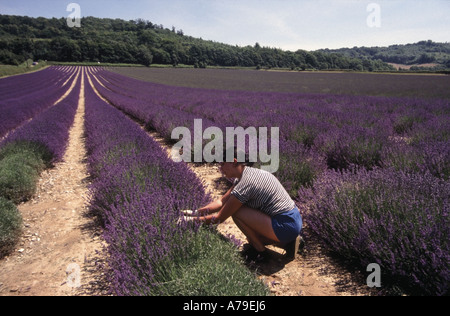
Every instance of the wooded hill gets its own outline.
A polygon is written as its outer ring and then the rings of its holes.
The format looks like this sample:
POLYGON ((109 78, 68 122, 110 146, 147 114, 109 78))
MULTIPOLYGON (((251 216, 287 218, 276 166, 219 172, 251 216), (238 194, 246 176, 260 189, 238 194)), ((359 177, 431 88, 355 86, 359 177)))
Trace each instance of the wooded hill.
POLYGON ((377 60, 381 60, 385 62, 406 65, 410 65, 436 64, 436 67, 426 67, 429 68, 435 68, 435 70, 441 70, 446 68, 450 68, 450 43, 437 43, 430 40, 426 41, 421 41, 414 44, 398 45, 394 45, 387 47, 363 47, 345 48, 333 50, 327 49, 319 50, 324 53, 334 53, 341 54, 347 57, 352 58, 377 60))
POLYGON ((81 28, 67 26, 66 18, 53 19, 0 15, 0 64, 20 64, 29 59, 63 62, 90 62, 113 63, 142 64, 148 66, 152 63, 174 65, 182 64, 204 67, 208 66, 286 68, 301 70, 312 69, 323 70, 346 69, 361 71, 378 71, 395 70, 391 66, 380 60, 363 56, 351 57, 340 53, 319 51, 311 52, 300 50, 294 52, 268 47, 262 47, 257 43, 253 46, 240 47, 196 38, 184 35, 183 30, 168 29, 144 20, 127 21, 119 19, 103 19, 91 17, 81 18, 81 28))

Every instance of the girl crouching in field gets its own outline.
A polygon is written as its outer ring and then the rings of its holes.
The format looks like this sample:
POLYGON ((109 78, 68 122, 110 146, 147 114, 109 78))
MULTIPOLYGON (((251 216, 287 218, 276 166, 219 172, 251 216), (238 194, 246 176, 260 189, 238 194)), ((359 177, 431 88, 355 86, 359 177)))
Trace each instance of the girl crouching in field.
POLYGON ((302 219, 299 211, 294 202, 277 178, 269 172, 247 166, 246 163, 238 162, 237 157, 237 152, 235 149, 234 161, 220 163, 220 169, 225 178, 234 178, 235 180, 232 186, 220 200, 215 201, 196 211, 184 211, 184 219, 188 221, 197 220, 206 224, 219 224, 232 217, 236 225, 246 236, 250 245, 244 255, 249 261, 264 261, 267 257, 266 245, 275 245, 282 246, 286 251, 286 259, 293 260, 298 251, 300 242, 300 234, 302 227, 302 219))

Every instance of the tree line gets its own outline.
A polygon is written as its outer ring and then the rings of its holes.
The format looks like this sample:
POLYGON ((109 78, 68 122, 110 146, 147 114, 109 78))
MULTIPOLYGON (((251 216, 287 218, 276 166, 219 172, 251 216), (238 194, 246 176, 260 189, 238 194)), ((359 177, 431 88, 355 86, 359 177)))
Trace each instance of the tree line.
POLYGON ((105 19, 86 17, 81 19, 81 27, 68 28, 66 18, 35 18, 16 16, 0 15, 0 64, 20 64, 29 59, 63 62, 90 62, 113 63, 142 64, 148 66, 152 64, 160 64, 175 65, 184 64, 202 68, 209 66, 275 68, 331 70, 346 69, 360 71, 377 71, 394 70, 391 66, 381 60, 371 58, 346 56, 342 53, 300 50, 293 52, 270 47, 264 47, 257 43, 251 46, 235 46, 186 36, 182 30, 170 29, 142 19, 129 21, 118 19, 105 19))
POLYGON ((345 48, 334 50, 325 49, 320 51, 326 53, 335 53, 342 54, 347 57, 363 59, 366 58, 376 60, 381 60, 385 62, 390 63, 409 65, 436 64, 435 68, 440 69, 450 68, 450 43, 439 43, 429 40, 425 41, 421 41, 413 44, 399 45, 393 45, 386 47, 361 47, 345 48))

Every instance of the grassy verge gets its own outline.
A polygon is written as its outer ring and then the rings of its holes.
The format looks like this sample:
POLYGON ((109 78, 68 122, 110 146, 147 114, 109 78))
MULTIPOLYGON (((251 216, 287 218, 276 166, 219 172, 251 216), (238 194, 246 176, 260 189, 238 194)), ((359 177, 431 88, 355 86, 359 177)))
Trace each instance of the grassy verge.
POLYGON ((9 253, 16 243, 20 235, 21 231, 22 223, 22 219, 20 214, 15 205, 10 201, 0 196, 0 258, 2 258, 9 253))
POLYGON ((24 74, 25 73, 38 71, 48 67, 50 65, 46 62, 41 60, 35 65, 33 65, 33 61, 30 59, 25 62, 24 63, 17 66, 9 65, 0 65, 0 78, 5 77, 24 74))
POLYGON ((244 265, 235 247, 229 242, 224 241, 218 234, 207 228, 201 228, 194 234, 190 235, 190 239, 185 242, 184 254, 178 253, 179 260, 172 260, 160 266, 155 278, 157 281, 160 277, 162 282, 156 282, 154 287, 158 295, 199 296, 246 296, 250 295, 255 296, 264 296, 268 295, 268 289, 253 275, 248 270, 244 265))
POLYGON ((51 155, 43 145, 37 143, 26 141, 17 141, 6 145, 0 151, 0 259, 8 254, 14 246, 20 235, 22 220, 21 216, 15 205, 27 200, 31 198, 36 190, 36 186, 39 176, 51 159, 51 155))
POLYGON ((39 175, 50 161, 52 156, 45 146, 34 142, 24 141, 19 141, 8 144, 0 150, 0 196, 10 200, 17 204, 27 200, 32 197, 36 189, 36 185, 39 175))
POLYGON ((30 66, 29 63, 25 63, 18 66, 6 65, 0 65, 0 78, 5 77, 22 74, 32 72, 39 71, 49 66, 46 62, 39 62, 39 64, 34 66, 30 66))

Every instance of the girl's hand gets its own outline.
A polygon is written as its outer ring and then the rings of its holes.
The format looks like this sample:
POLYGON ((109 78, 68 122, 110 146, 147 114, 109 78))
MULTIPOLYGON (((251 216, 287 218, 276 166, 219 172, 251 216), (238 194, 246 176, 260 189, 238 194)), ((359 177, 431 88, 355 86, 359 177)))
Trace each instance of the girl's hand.
POLYGON ((195 217, 199 216, 199 214, 198 210, 182 210, 181 212, 184 216, 191 217, 195 217))
POLYGON ((184 223, 192 223, 198 218, 196 217, 182 216, 178 219, 177 224, 178 225, 180 225, 184 223))

